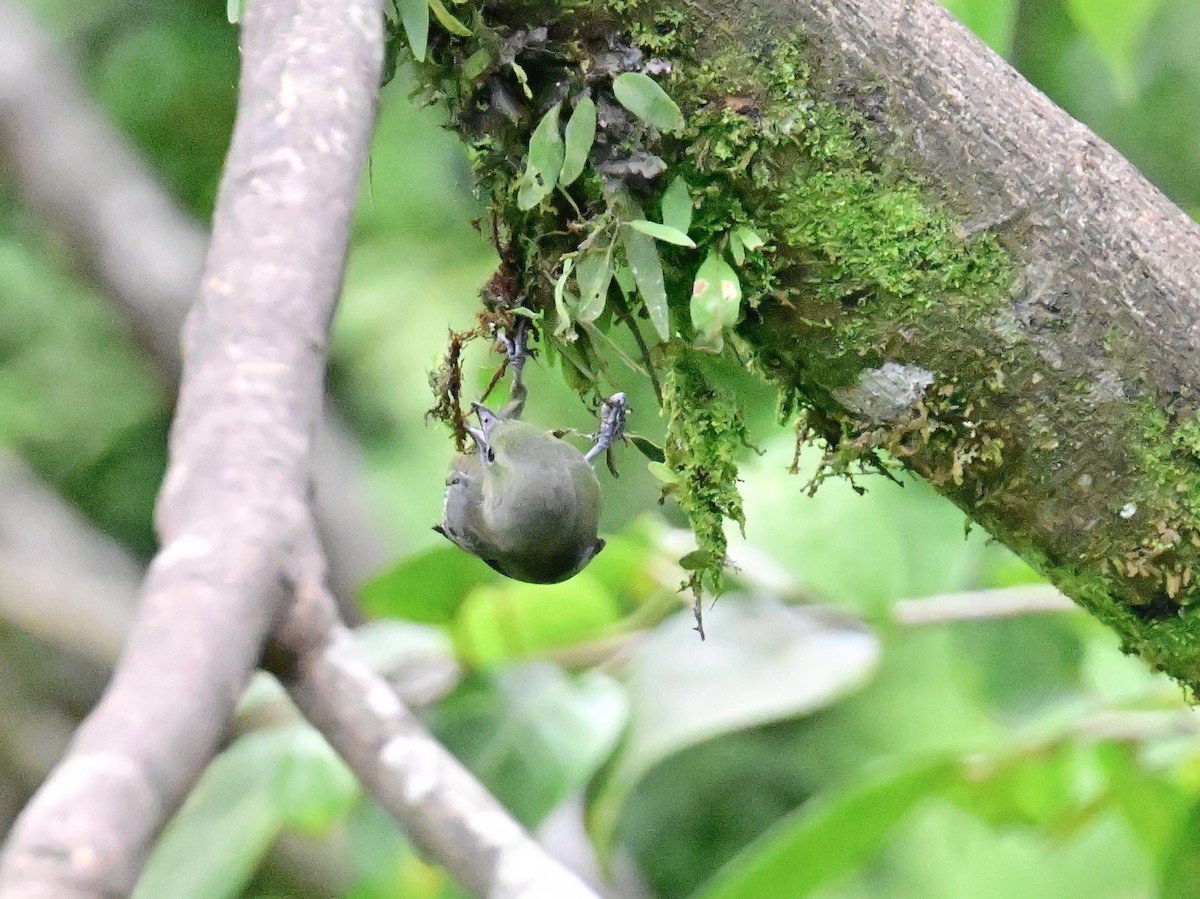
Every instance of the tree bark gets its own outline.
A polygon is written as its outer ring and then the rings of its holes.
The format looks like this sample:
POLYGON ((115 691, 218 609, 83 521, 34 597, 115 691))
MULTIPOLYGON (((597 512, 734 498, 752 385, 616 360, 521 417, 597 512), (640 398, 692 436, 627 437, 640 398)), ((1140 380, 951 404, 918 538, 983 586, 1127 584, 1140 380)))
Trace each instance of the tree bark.
POLYGON ((880 161, 920 183, 925 196, 953 211, 963 236, 989 231, 1012 259, 1011 280, 999 300, 982 309, 971 296, 942 295, 936 308, 916 313, 877 294, 830 314, 835 326, 822 333, 805 324, 799 311, 770 304, 746 331, 772 363, 773 375, 829 408, 843 432, 859 435, 883 425, 901 433, 894 447, 910 466, 1122 636, 1126 646, 1190 686, 1200 685, 1200 644, 1194 639, 1200 469, 1196 427, 1200 280, 1194 262, 1200 249, 1200 229, 1114 150, 1048 100, 934 3, 857 0, 849 3, 776 5, 771 9, 805 36, 810 60, 827 74, 820 97, 856 109, 870 125, 866 137, 880 161), (950 402, 917 410, 923 436, 910 440, 904 422, 879 421, 869 413, 872 377, 890 364, 933 373, 925 397, 947 390, 950 402), (807 353, 837 354, 828 337, 851 326, 876 340, 853 348, 864 364, 853 382, 831 380, 780 348, 799 338, 807 353), (997 447, 995 459, 986 458, 987 442, 997 447))
MULTIPOLYGON (((663 135, 652 147, 667 169, 633 189, 649 211, 676 172, 688 179, 702 215, 752 226, 768 243, 760 270, 742 269, 745 303, 737 331, 758 367, 780 387, 787 408, 804 408, 811 431, 828 442, 834 470, 885 452, 918 473, 1120 635, 1126 648, 1190 686, 1200 685, 1195 569, 1200 556, 1200 420, 1196 419, 1200 323, 1200 229, 1111 148, 1049 101, 931 0, 841 0, 833 2, 690 0, 683 4, 651 1, 548 9, 544 3, 505 2, 487 11, 506 48, 492 59, 514 56, 532 96, 499 65, 469 80, 458 73, 476 46, 444 41, 434 48, 434 79, 449 90, 455 125, 475 150, 481 183, 493 193, 497 218, 520 238, 523 297, 554 315, 554 281, 588 215, 554 196, 531 213, 514 202, 531 130, 551 106, 587 91, 611 98, 615 72, 650 69, 684 113, 682 139, 663 135)), ((701 221, 699 254, 686 259, 662 249, 675 322, 689 339, 684 305, 699 258, 725 238, 701 221)))
POLYGON ((77 733, 65 758, 19 818, 0 855, 0 894, 60 898, 128 895, 151 844, 210 759, 274 625, 286 609, 285 580, 293 546, 311 525, 308 512, 311 444, 320 414, 328 329, 340 290, 354 198, 374 119, 381 51, 381 4, 367 0, 348 4, 293 0, 260 0, 247 10, 238 118, 215 212, 213 234, 198 297, 184 330, 185 363, 171 441, 171 461, 156 512, 162 546, 143 585, 141 610, 107 692, 77 733))

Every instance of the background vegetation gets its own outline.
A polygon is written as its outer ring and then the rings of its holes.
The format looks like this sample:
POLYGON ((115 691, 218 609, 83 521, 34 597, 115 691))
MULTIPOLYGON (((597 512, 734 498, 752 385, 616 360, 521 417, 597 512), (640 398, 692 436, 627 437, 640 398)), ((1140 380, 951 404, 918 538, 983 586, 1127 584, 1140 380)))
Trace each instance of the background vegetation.
MULTIPOLYGON (((400 678, 440 671, 424 715, 433 729, 529 826, 612 880, 618 895, 733 897, 1193 896, 1200 863, 1200 725, 1178 687, 1120 654, 1113 636, 1077 612, 961 620, 969 600, 918 624, 901 600, 1036 582, 1026 566, 977 530, 965 536, 962 515, 919 483, 828 482, 811 498, 791 474, 793 434, 776 423, 771 392, 731 372, 728 385, 744 394, 761 454, 743 458, 746 539, 732 533, 734 591, 706 610, 708 642, 696 639, 675 562, 690 545, 639 453, 621 451, 619 482, 603 474, 609 547, 587 571, 564 585, 537 588, 504 581, 435 535, 450 435, 422 418, 433 399, 426 378, 444 350, 447 329, 468 327, 495 259, 471 220, 479 215, 461 148, 438 126, 440 110, 412 105, 402 76, 386 88, 336 332, 330 390, 366 452, 373 524, 395 549, 396 565, 362 587, 366 639, 400 678)), ((0 180, 0 438, 95 523, 145 561, 154 548, 150 511, 164 464, 171 399, 120 318, 55 234, 0 180)), ((278 702, 265 682, 247 700, 243 726, 168 834, 144 879, 139 896, 458 896, 458 887, 422 863, 319 739, 297 723, 256 726, 278 702)), ((958 0, 950 8, 1054 99, 1120 149, 1183 208, 1200 211, 1200 8, 1191 0, 958 0)), ((58 35, 92 94, 152 163, 168 191, 201 220, 209 216, 236 100, 237 33, 216 3, 107 0, 83 6, 36 0, 38 17, 58 35)), ((63 652, 0 621, 5 671, 48 704, 71 663, 47 663, 63 652)), ((590 429, 593 415, 543 366, 532 366, 529 418, 548 426, 590 429)), ((631 381, 635 430, 660 434, 653 396, 631 381)), ((497 362, 478 353, 469 367, 479 394, 497 362)), ((0 737, 0 778, 12 766, 15 740, 0 737)))

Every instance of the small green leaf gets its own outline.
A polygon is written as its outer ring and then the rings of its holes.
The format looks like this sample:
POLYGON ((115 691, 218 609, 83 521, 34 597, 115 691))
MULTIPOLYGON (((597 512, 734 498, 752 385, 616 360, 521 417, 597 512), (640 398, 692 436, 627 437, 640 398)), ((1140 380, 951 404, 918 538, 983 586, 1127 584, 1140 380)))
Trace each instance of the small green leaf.
POLYGON ((646 438, 639 435, 633 434, 627 432, 626 437, 646 458, 653 462, 661 463, 665 463, 665 454, 663 448, 646 438))
POLYGON ((523 67, 514 61, 509 64, 521 87, 526 99, 533 100, 533 93, 528 81, 528 77, 523 67))
POLYGON ((493 59, 489 51, 485 49, 480 49, 473 53, 464 63, 462 69, 462 76, 471 81, 476 81, 492 66, 493 59))
POLYGON ((614 278, 623 294, 627 299, 632 297, 636 290, 636 283, 631 268, 627 265, 617 265, 614 272, 614 278))
POLYGON ((619 103, 639 118, 664 132, 675 133, 682 131, 684 124, 683 116, 678 106, 654 80, 645 74, 636 72, 629 72, 618 76, 613 83, 614 94, 619 103))
POLYGON ((244 0, 227 0, 227 19, 232 24, 238 24, 244 11, 244 0))
POLYGON ((729 248, 735 265, 740 266, 744 264, 745 258, 745 248, 741 241, 735 237, 729 241, 729 248))
POLYGON ((673 227, 647 220, 634 220, 624 223, 629 227, 658 240, 684 247, 695 248, 695 243, 683 232, 673 227))
POLYGON ((555 331, 555 336, 561 338, 571 330, 572 320, 566 302, 566 287, 574 265, 574 258, 568 257, 563 262, 563 270, 556 282, 554 292, 555 305, 558 321, 555 331))
POLYGON ((739 225, 734 230, 734 236, 747 250, 752 252, 761 249, 765 244, 763 238, 755 231, 747 226, 739 225))
POLYGON ((731 326, 737 321, 742 295, 740 283, 736 273, 716 251, 711 251, 697 273, 693 286, 691 305, 692 324, 700 335, 710 340, 719 335, 723 328, 731 326))
POLYGON ((664 224, 686 234, 690 227, 693 210, 692 201, 687 184, 681 176, 677 176, 668 187, 664 193, 661 204, 662 210, 662 220, 664 224))
POLYGON ((582 173, 595 138, 597 116, 595 104, 590 97, 584 96, 578 101, 565 129, 565 152, 558 183, 564 187, 574 182, 582 173))
POLYGON ((694 571, 704 569, 710 567, 713 562, 712 554, 703 550, 695 550, 686 554, 678 560, 679 566, 686 571, 694 571))
POLYGON ((680 484, 682 479, 679 474, 664 462, 658 461, 652 461, 646 466, 651 475, 660 481, 667 484, 680 484))
POLYGON ((517 203, 520 210, 531 210, 554 190, 563 161, 564 150, 562 137, 559 131, 559 113, 561 104, 555 104, 543 117, 531 136, 527 164, 518 192, 517 203))
POLYGON ((396 0, 396 5, 414 57, 419 62, 424 61, 427 47, 429 22, 429 6, 427 0, 396 0))
POLYGON ((444 29, 453 36, 468 37, 472 35, 472 31, 448 11, 440 0, 427 0, 429 6, 444 29))
POLYGON ((662 341, 668 341, 670 334, 669 313, 661 260, 653 238, 633 228, 621 228, 621 236, 627 261, 648 314, 655 329, 662 341))
POLYGON ((579 259, 575 268, 576 281, 580 291, 579 305, 575 317, 581 323, 591 323, 603 313, 613 273, 611 246, 600 251, 589 252, 579 259))

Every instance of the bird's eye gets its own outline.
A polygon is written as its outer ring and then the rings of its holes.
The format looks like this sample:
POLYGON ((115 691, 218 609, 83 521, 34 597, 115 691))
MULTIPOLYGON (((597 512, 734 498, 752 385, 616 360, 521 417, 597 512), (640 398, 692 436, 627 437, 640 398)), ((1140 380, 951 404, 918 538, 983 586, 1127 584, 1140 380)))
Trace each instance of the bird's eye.
POLYGON ((488 464, 494 463, 495 459, 495 455, 494 451, 491 447, 487 447, 484 454, 485 460, 488 464))

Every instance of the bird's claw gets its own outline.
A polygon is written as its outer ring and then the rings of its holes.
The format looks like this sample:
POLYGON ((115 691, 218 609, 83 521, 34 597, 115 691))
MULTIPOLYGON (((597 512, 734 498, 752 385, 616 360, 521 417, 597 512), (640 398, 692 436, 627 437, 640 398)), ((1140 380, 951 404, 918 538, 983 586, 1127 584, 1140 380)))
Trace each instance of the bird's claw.
POLYGON ((618 392, 602 403, 599 428, 595 445, 584 455, 587 461, 592 462, 616 443, 623 438, 628 410, 627 396, 622 392, 618 392))

